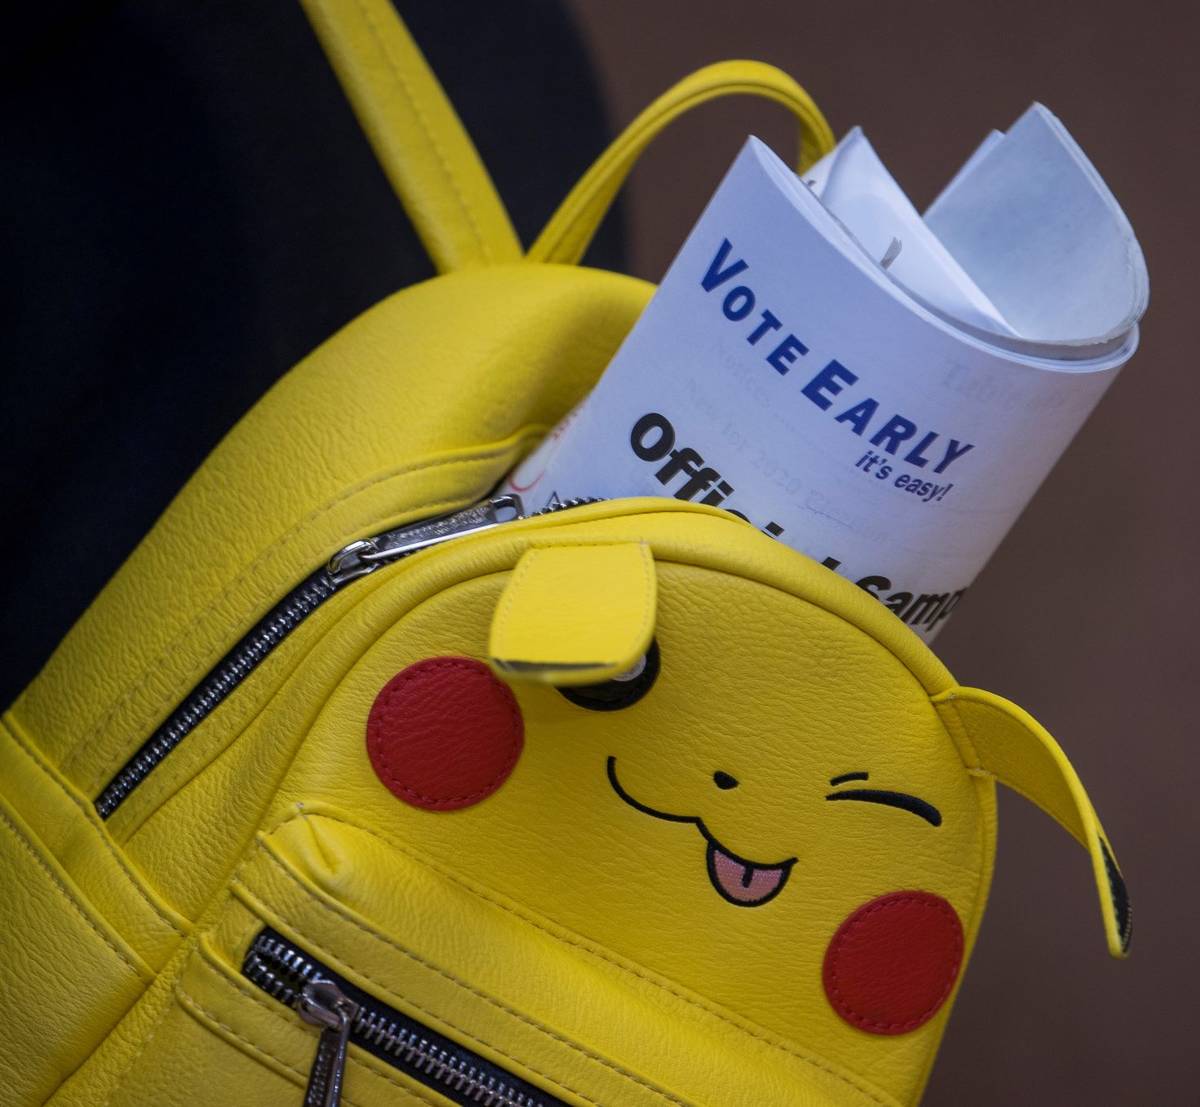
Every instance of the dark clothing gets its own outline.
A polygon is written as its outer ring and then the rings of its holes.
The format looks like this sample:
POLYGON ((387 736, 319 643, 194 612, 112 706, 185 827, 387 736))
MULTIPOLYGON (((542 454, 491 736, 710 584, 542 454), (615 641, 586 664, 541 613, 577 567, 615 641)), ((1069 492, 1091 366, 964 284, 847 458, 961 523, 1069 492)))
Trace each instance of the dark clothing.
MULTIPOLYGON (((0 499, 9 536, 0 555, 0 703, 16 695, 218 440, 282 373, 347 321, 395 290, 433 275, 433 269, 380 169, 296 0, 226 0, 204 3, 143 2, 38 6, 7 38, 0 139, 4 152, 3 197, 4 375, 0 423, 0 499)), ((501 5, 424 0, 399 7, 479 148, 526 244, 607 141, 601 103, 579 33, 554 0, 522 0, 501 5)), ((619 230, 611 220, 588 257, 594 264, 620 268, 619 230)))

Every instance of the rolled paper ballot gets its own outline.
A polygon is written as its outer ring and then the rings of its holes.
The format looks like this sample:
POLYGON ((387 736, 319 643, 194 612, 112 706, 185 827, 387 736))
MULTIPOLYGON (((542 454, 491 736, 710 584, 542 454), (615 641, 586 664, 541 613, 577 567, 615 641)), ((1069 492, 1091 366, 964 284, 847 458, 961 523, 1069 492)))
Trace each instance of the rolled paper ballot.
POLYGON ((663 495, 722 507, 856 582, 928 641, 955 611, 971 583, 1136 346, 1149 291, 1144 259, 1131 226, 1093 166, 1054 115, 1036 104, 1005 134, 991 134, 921 218, 857 129, 801 180, 758 139, 749 138, 645 310, 591 394, 512 475, 505 486, 535 509, 577 496, 663 495))

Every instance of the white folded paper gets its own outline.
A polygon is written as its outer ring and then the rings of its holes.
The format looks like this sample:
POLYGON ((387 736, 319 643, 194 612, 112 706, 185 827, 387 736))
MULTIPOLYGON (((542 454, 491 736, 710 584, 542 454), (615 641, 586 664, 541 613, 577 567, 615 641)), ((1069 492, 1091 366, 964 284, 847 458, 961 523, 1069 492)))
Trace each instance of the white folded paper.
POLYGON ((577 496, 665 495, 724 507, 856 582, 928 640, 935 635, 1136 345, 1149 291, 1144 259, 1130 225, 1101 178, 1057 119, 1036 104, 1006 134, 991 134, 921 219, 857 129, 801 180, 758 139, 748 140, 643 314, 592 393, 510 477, 506 487, 535 508, 577 496))

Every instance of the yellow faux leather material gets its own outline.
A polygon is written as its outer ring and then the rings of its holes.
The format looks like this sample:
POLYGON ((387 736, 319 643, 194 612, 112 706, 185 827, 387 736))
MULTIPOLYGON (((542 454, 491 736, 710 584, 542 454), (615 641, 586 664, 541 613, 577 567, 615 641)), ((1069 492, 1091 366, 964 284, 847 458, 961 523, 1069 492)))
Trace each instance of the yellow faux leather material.
MULTIPOLYGON (((928 900, 953 911, 968 956, 986 900, 995 837, 994 777, 1003 775, 1002 737, 963 706, 979 694, 962 689, 914 635, 865 592, 721 512, 673 501, 622 500, 513 523, 418 554, 351 589, 265 713, 290 730, 285 703, 311 696, 291 762, 232 878, 207 907, 168 973, 173 987, 148 992, 127 1019, 159 1027, 148 1048, 132 1048, 119 1034, 102 1043, 62 1090, 56 1103, 297 1102, 314 1047, 314 1032, 241 974, 248 946, 268 926, 371 995, 568 1103, 799 1104, 908 1104, 918 1100, 962 975, 956 970, 932 1012, 901 1033, 881 1033, 831 993, 824 967, 846 926, 870 903, 928 900), (513 682, 524 747, 502 783, 483 800, 448 811, 413 802, 369 757, 369 717, 387 686, 430 659, 486 659, 514 595, 530 611, 557 603, 572 560, 586 567, 594 591, 630 580, 631 558, 650 566, 659 592, 651 627, 662 665, 646 696, 618 711, 590 709, 540 681, 513 682), (833 802, 864 786, 920 803, 833 802), (729 866, 754 872, 745 900, 729 866), (759 878, 778 884, 760 898, 759 878)), ((430 1102, 427 1090, 354 1046, 345 1085, 351 1103, 430 1102)), ((223 767, 219 760, 198 773, 172 800, 170 827, 198 826, 223 767)), ((589 625, 532 620, 522 632, 547 642, 534 656, 561 657, 568 639, 592 640, 589 625)), ((1020 786, 1048 808, 1060 802, 1063 773, 1042 768, 1020 786)), ((230 749, 261 752, 264 737, 251 729, 230 749)), ((623 603, 618 618, 642 626, 644 607, 623 603)))
POLYGON ((1029 799, 1054 819, 1089 851, 1110 952, 1116 957, 1127 956, 1132 938, 1132 915, 1123 878, 1105 834, 1081 781, 1060 746, 1035 719, 1011 701, 979 689, 958 687, 935 700, 950 726, 959 728, 965 739, 965 753, 971 770, 988 775, 1029 799))
POLYGON ((649 549, 640 543, 594 545, 578 549, 556 547, 531 549, 523 556, 506 590, 491 629, 489 652, 491 664, 503 675, 555 684, 586 684, 607 680, 631 669, 649 647, 655 620, 657 581, 649 549))
POLYGON ((11 806, 0 797, 0 861, 4 874, 4 893, 0 897, 0 936, 3 940, 4 969, 0 979, 0 999, 13 1014, 0 1054, 7 1101, 18 1104, 41 1103, 56 1088, 60 1080, 80 1063, 133 1004, 154 975, 117 929, 98 913, 63 868, 11 806))
MULTIPOLYGON (((784 104, 801 120, 803 162, 830 147, 828 124, 791 78, 752 62, 721 63, 684 80, 640 116, 581 181, 525 258, 472 143, 388 2, 305 0, 305 7, 388 174, 443 275, 387 298, 325 342, 272 389, 215 450, 0 722, 0 1007, 20 1014, 0 1040, 5 1103, 110 1106, 300 1103, 319 1034, 254 967, 255 952, 276 941, 360 995, 529 1087, 539 1104, 895 1106, 919 1100, 979 928, 995 851, 995 781, 1038 803, 1090 850, 1110 950, 1127 952, 1131 917, 1123 878, 1088 798, 1060 747, 1008 701, 958 685, 932 653, 873 597, 720 510, 668 500, 620 500, 469 529, 330 591, 329 558, 351 544, 410 523, 440 534, 447 514, 477 503, 590 388, 645 305, 650 285, 574 265, 641 148, 679 112, 722 93, 755 93, 784 104), (96 805, 115 777, 128 782, 112 805, 96 805)), ((346 1104, 449 1103, 436 1057, 416 1072, 359 1031, 346 1052, 346 1104)))

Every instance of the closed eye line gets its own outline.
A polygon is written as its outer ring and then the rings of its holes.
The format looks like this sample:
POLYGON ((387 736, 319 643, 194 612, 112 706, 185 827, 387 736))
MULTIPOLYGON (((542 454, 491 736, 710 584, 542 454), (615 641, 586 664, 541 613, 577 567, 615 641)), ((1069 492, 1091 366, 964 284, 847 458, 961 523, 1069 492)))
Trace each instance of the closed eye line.
POLYGON ((904 793, 875 789, 850 789, 832 793, 824 797, 828 800, 855 800, 895 807, 910 812, 925 820, 935 827, 940 826, 942 821, 941 813, 936 807, 917 797, 904 793))
POLYGON ((869 773, 862 771, 855 771, 846 773, 833 778, 828 782, 832 786, 836 786, 843 783, 856 780, 862 780, 864 781, 869 779, 869 773))

